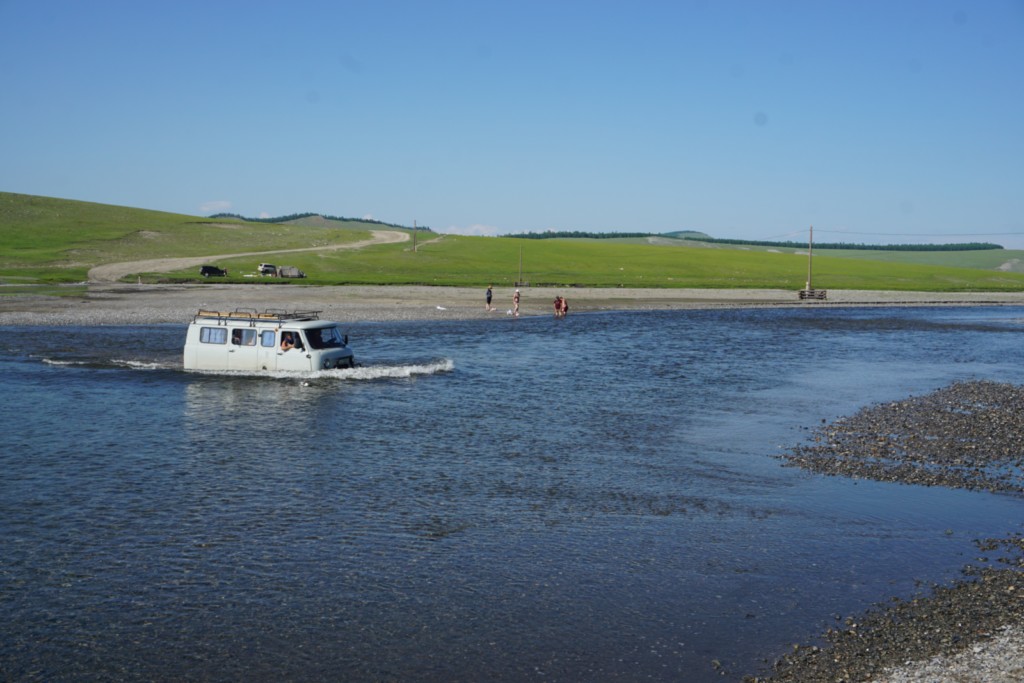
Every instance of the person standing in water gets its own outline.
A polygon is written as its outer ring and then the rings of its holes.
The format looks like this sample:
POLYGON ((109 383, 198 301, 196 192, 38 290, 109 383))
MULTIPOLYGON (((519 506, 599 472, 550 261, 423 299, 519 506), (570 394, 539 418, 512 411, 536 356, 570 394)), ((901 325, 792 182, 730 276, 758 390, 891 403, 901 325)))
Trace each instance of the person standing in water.
POLYGON ((514 293, 513 300, 513 316, 517 318, 519 314, 520 294, 519 289, 516 289, 514 293))
POLYGON ((486 291, 485 298, 486 299, 485 310, 489 311, 493 311, 492 302, 492 298, 493 294, 492 291, 492 285, 489 285, 486 291))

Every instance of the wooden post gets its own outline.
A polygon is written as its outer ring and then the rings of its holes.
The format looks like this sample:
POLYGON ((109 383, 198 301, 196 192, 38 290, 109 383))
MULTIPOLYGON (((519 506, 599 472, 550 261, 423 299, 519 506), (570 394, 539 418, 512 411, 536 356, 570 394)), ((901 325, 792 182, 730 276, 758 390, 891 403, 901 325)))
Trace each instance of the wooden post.
POLYGON ((416 222, 414 219, 413 238, 413 251, 416 252, 417 250, 417 229, 416 222))

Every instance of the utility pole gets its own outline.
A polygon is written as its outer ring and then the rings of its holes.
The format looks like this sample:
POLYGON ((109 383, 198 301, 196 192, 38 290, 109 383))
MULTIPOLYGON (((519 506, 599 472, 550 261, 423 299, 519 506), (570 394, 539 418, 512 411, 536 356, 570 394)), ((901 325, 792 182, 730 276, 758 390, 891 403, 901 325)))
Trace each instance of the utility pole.
POLYGON ((413 235, 413 251, 416 252, 417 250, 417 229, 416 220, 414 220, 413 235))
POLYGON ((827 290, 813 290, 812 273, 813 237, 813 226, 810 225, 808 245, 808 256, 807 279, 805 289, 799 292, 799 299, 809 299, 824 300, 827 296, 827 290))
POLYGON ((810 226, 808 249, 808 270, 806 286, 806 290, 811 291, 812 289, 812 264, 813 242, 813 226, 810 226))

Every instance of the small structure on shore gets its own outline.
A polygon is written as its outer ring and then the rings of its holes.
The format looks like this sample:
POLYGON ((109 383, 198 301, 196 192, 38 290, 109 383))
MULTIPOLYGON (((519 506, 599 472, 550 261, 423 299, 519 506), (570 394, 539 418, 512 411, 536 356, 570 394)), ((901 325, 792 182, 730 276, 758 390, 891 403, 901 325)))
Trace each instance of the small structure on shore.
POLYGON ((812 265, 813 243, 813 226, 811 226, 809 231, 808 252, 808 267, 807 280, 804 289, 799 291, 799 297, 801 300, 810 299, 823 300, 827 298, 827 290, 817 290, 812 287, 812 265))

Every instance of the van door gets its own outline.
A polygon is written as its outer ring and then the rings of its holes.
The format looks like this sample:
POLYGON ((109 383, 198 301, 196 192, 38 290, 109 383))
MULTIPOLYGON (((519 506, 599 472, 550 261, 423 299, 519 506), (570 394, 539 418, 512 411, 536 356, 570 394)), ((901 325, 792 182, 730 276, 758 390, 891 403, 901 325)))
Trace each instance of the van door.
POLYGON ((228 370, 257 370, 257 331, 253 328, 232 328, 228 346, 228 370))
POLYGON ((277 370, 278 348, 277 331, 274 329, 265 329, 260 331, 259 336, 257 353, 259 370, 277 370))
POLYGON ((309 347, 300 330, 285 330, 280 331, 281 340, 277 347, 277 369, 291 371, 311 371, 311 363, 309 347), (283 346, 284 338, 290 335, 295 347, 285 350, 283 346))

